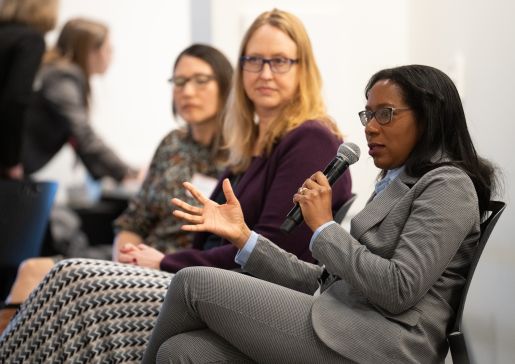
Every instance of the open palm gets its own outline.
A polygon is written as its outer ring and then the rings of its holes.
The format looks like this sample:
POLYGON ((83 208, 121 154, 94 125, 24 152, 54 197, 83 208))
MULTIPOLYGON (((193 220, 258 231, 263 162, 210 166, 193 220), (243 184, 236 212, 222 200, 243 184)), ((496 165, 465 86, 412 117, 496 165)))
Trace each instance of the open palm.
POLYGON ((240 249, 245 243, 250 235, 250 229, 246 226, 241 208, 228 179, 223 180, 223 191, 227 202, 224 204, 219 204, 207 198, 194 186, 191 183, 185 182, 184 186, 201 206, 197 207, 191 205, 177 198, 172 199, 172 203, 182 209, 173 211, 173 215, 190 223, 182 226, 183 230, 196 232, 203 231, 207 231, 226 239, 230 241, 240 249))

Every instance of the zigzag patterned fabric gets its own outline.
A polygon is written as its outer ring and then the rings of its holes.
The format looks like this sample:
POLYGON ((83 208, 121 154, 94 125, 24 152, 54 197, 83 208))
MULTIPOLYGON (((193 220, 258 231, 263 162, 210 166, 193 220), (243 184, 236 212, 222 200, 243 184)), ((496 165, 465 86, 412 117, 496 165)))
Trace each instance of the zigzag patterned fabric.
POLYGON ((171 279, 174 275, 160 271, 136 267, 105 261, 85 259, 69 259, 57 264, 33 293, 10 323, 0 338, 0 362, 8 363, 140 363, 149 338, 171 279))

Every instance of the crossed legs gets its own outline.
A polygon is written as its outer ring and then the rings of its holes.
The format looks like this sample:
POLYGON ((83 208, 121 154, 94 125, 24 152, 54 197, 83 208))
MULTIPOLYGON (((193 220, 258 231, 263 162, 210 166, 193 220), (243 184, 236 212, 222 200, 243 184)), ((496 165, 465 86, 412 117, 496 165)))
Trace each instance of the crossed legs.
POLYGON ((162 307, 148 347, 144 356, 144 363, 170 363, 193 362, 197 363, 222 362, 305 363, 322 362, 327 363, 344 362, 343 358, 323 344, 316 335, 311 323, 311 308, 314 298, 305 294, 234 272, 211 268, 196 267, 181 270, 173 279, 162 307))

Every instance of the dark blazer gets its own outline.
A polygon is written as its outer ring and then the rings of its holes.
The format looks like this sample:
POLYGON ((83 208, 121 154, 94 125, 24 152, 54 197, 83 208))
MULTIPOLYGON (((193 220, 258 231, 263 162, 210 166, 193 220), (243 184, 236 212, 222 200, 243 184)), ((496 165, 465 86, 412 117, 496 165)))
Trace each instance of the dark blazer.
POLYGON ((95 178, 109 176, 119 181, 127 175, 129 168, 102 140, 95 132, 90 124, 85 89, 85 76, 80 68, 73 64, 50 64, 42 67, 35 82, 36 92, 33 102, 27 112, 22 158, 24 169, 27 174, 37 171, 48 163, 66 143, 70 144, 89 172, 95 178))
POLYGON ((0 169, 14 166, 20 163, 20 159, 25 112, 31 99, 33 82, 45 48, 45 43, 42 34, 29 26, 17 23, 0 22, 0 169))
MULTIPOLYGON (((331 274, 322 286, 322 292, 314 301, 310 316, 316 333, 326 345, 346 358, 362 363, 432 363, 443 362, 447 352, 446 333, 456 308, 472 253, 480 233, 479 226, 480 219, 477 196, 471 180, 463 171, 455 167, 445 166, 432 170, 417 180, 402 173, 377 197, 369 201, 363 210, 352 219, 350 234, 337 224, 327 226, 313 243, 313 255, 331 274)), ((258 277, 294 289, 311 294, 317 289, 322 267, 301 261, 280 249, 265 238, 260 238, 244 269, 258 277)))
MULTIPOLYGON (((318 170, 323 170, 326 164, 334 158, 341 141, 318 121, 307 121, 284 136, 276 145, 269 157, 254 157, 248 170, 240 178, 235 187, 235 193, 241 204, 247 225, 257 232, 276 242, 281 247, 304 260, 313 261, 308 246, 311 232, 304 223, 288 234, 284 234, 279 228, 289 211, 293 206, 292 197, 305 180, 318 170)), ((172 272, 188 266, 211 266, 228 269, 239 267, 234 261, 237 249, 226 241, 222 241, 220 246, 208 249, 208 234, 198 233, 195 238, 194 248, 168 255, 161 261, 161 269, 172 272)), ((335 210, 351 197, 351 179, 348 171, 334 184, 333 195, 333 206, 335 210)), ((211 197, 221 194, 221 181, 226 177, 233 177, 228 170, 221 178, 219 184, 211 197)))

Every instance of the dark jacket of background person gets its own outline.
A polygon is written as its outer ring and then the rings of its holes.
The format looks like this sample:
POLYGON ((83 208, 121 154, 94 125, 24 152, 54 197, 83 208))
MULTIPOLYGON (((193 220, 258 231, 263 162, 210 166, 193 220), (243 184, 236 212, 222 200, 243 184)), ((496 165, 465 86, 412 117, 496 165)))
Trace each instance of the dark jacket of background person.
POLYGON ((73 64, 59 63, 53 63, 44 66, 38 74, 35 86, 37 90, 33 104, 29 109, 27 113, 22 160, 26 175, 37 171, 48 163, 66 143, 70 144, 89 172, 96 179, 109 176, 120 182, 125 177, 130 169, 97 135, 91 126, 89 119, 86 94, 84 85, 85 81, 85 76, 79 67, 73 64))
MULTIPOLYGON (((308 245, 312 234, 305 224, 300 225, 287 235, 278 229, 293 206, 291 198, 306 179, 318 170, 322 170, 329 161, 333 159, 341 141, 319 122, 309 120, 287 134, 278 142, 269 156, 254 157, 249 167, 237 182, 234 191, 241 204, 247 225, 260 234, 275 242, 280 247, 294 254, 299 258, 306 261, 313 261, 308 245)), ((221 246, 212 247, 213 239, 206 233, 197 233, 194 242, 194 248, 167 255, 161 261, 161 270, 176 272, 180 269, 189 266, 215 266, 219 268, 232 269, 238 267, 234 260, 238 248, 223 240, 217 243, 221 246)), ((349 170, 335 184, 333 188, 333 210, 337 209, 351 197, 351 180, 349 170)), ((211 196, 218 196, 222 191, 220 182, 211 196)), ((220 180, 234 177, 230 172, 226 172, 220 180)))
POLYGON ((20 163, 21 143, 23 124, 26 109, 31 99, 33 81, 41 61, 45 46, 43 34, 30 26, 14 22, 0 22, 0 170, 8 167, 12 167, 20 163))

